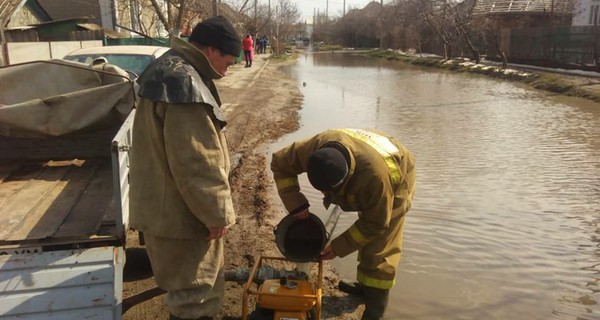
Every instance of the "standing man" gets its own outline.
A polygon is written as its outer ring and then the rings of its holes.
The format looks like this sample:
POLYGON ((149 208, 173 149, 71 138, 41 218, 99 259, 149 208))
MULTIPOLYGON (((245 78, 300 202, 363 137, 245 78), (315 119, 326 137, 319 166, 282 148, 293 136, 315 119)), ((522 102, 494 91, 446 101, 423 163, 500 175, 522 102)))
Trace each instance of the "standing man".
POLYGON ((300 218, 308 216, 309 203, 306 197, 301 193, 297 176, 302 173, 306 172, 311 185, 323 193, 325 206, 336 204, 346 211, 358 211, 358 219, 350 228, 334 239, 321 253, 321 259, 328 260, 338 257, 344 257, 353 252, 358 250, 357 282, 340 282, 339 289, 352 294, 363 296, 365 303, 365 310, 362 316, 362 320, 382 319, 388 303, 389 291, 395 283, 396 270, 401 256, 402 246, 403 224, 415 193, 415 160, 413 155, 394 138, 378 132, 358 129, 331 129, 318 134, 311 138, 296 142, 274 153, 272 157, 271 167, 279 194, 286 209, 300 218))
POLYGON ((230 164, 227 145, 223 131, 226 122, 220 111, 221 100, 213 80, 223 77, 241 52, 241 40, 231 23, 221 16, 205 19, 194 28, 188 42, 178 38, 171 38, 171 49, 150 65, 139 79, 139 97, 133 130, 133 145, 131 159, 131 226, 143 233, 147 251, 158 287, 167 291, 166 300, 171 320, 184 319, 211 319, 220 309, 224 294, 224 234, 236 222, 228 179, 230 164))

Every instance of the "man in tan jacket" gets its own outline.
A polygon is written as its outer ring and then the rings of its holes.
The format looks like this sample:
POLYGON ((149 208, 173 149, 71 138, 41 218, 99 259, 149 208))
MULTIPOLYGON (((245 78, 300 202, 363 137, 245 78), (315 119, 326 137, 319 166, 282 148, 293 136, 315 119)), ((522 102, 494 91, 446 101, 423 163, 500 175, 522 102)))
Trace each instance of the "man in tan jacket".
POLYGON ((405 216, 411 206, 415 191, 415 159, 411 152, 394 138, 379 132, 360 129, 330 129, 304 140, 295 142, 273 154, 271 167, 280 197, 288 212, 300 218, 308 216, 309 202, 301 192, 297 176, 305 171, 312 186, 323 193, 325 205, 336 204, 346 211, 358 211, 358 219, 350 228, 334 239, 321 253, 321 260, 327 260, 346 256, 358 250, 357 282, 339 282, 340 290, 353 294, 361 295, 365 302, 365 310, 362 316, 362 320, 379 320, 383 318, 388 303, 389 291, 395 284, 396 269, 400 260, 402 249, 402 238, 405 216))
POLYGON ((230 22, 219 16, 205 20, 195 27, 188 43, 176 37, 171 40, 171 49, 149 66, 138 80, 140 85, 139 96, 133 128, 133 143, 131 159, 130 222, 133 228, 143 232, 147 251, 158 287, 167 291, 166 300, 171 319, 211 319, 220 309, 224 294, 224 234, 236 222, 228 180, 230 165, 227 145, 223 131, 226 123, 219 109, 221 102, 213 80, 223 77, 241 51, 241 40, 230 22))

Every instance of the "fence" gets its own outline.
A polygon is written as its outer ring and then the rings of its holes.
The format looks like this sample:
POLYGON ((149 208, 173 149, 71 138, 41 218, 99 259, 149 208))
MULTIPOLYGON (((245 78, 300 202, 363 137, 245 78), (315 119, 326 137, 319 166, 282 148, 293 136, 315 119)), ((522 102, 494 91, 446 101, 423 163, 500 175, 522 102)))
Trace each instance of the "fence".
POLYGON ((600 26, 593 27, 551 27, 524 29, 510 29, 510 37, 505 37, 510 42, 507 44, 502 44, 502 48, 508 48, 506 54, 512 62, 543 61, 559 63, 565 66, 580 67, 593 66, 597 69, 600 65, 599 55, 600 51, 600 26))
POLYGON ((8 63, 13 64, 38 60, 55 59, 60 59, 73 50, 85 47, 98 46, 102 46, 103 44, 101 40, 95 40, 91 41, 63 41, 41 42, 7 42, 8 56, 8 63))
POLYGON ((106 45, 110 46, 117 45, 140 45, 163 46, 168 46, 168 38, 119 38, 115 39, 105 39, 106 45))

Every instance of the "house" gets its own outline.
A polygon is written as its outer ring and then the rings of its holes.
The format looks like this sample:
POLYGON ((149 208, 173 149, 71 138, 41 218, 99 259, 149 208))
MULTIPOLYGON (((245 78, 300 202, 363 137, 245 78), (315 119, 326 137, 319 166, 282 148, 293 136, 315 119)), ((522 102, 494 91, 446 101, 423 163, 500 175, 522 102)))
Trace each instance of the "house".
POLYGON ((28 0, 5 0, 0 2, 0 66, 4 65, 6 60, 8 62, 7 42, 9 41, 9 32, 14 33, 19 33, 18 38, 22 41, 29 39, 37 39, 37 35, 32 27, 27 27, 27 25, 34 23, 38 23, 50 20, 50 19, 46 12, 41 8, 37 2, 28 3, 28 0), (17 30, 17 32, 12 32, 13 30, 17 30))
POLYGON ((90 0, 86 1, 74 0, 63 0, 59 1, 53 0, 33 0, 27 2, 38 2, 40 6, 44 9, 53 20, 60 20, 71 19, 85 16, 89 18, 89 22, 101 26, 106 29, 115 29, 115 25, 116 17, 113 8, 113 0, 90 0))
POLYGON ((600 0, 577 0, 575 4, 572 23, 573 26, 596 26, 600 25, 600 0))
POLYGON ((496 39, 490 37, 487 44, 488 58, 494 59, 496 53, 500 52, 506 56, 509 62, 537 65, 547 67, 571 69, 597 70, 600 60, 600 33, 594 30, 593 26, 599 23, 600 0, 477 0, 472 11, 474 26, 496 32, 496 39))
POLYGON ((563 25, 570 25, 573 14, 573 5, 575 0, 475 0, 471 11, 475 24, 480 24, 480 20, 487 20, 485 24, 492 24, 499 28, 531 28, 563 25))
POLYGON ((113 19, 105 19, 106 13, 101 5, 105 0, 73 1, 79 3, 69 8, 69 0, 56 1, 44 0, 6 0, 0 2, 0 65, 36 60, 60 57, 66 52, 73 50, 71 46, 76 44, 78 49, 82 44, 82 40, 103 40, 107 38, 114 38, 119 36, 115 31, 96 23, 114 26, 113 19), (68 44, 64 41, 76 41, 72 44, 68 44), (64 42, 60 46, 58 42, 64 42))

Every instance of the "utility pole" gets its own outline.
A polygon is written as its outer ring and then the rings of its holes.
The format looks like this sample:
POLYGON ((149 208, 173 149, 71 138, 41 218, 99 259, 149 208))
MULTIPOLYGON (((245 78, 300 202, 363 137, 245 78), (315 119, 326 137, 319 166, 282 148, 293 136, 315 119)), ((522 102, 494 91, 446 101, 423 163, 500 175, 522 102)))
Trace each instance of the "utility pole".
POLYGON ((326 3, 326 14, 325 12, 326 21, 328 21, 328 4, 329 0, 327 0, 326 3))
POLYGON ((213 16, 215 16, 219 15, 218 5, 217 1, 219 0, 213 0, 212 2, 213 16))
POLYGON ((379 21, 379 29, 380 45, 380 49, 383 49, 383 33, 384 35, 383 28, 384 28, 383 23, 383 11, 384 13, 383 6, 383 0, 380 0, 380 4, 381 6, 378 19, 379 21))
POLYGON ((317 19, 319 22, 320 25, 322 23, 321 12, 320 14, 320 9, 317 9, 317 19))
POLYGON ((279 43, 280 45, 279 38, 279 23, 278 18, 279 20, 278 11, 278 6, 277 4, 275 9, 276 23, 276 48, 275 52, 276 56, 279 56, 279 43))
POLYGON ((345 0, 343 2, 343 13, 342 17, 344 17, 345 16, 346 2, 345 0))
POLYGON ((257 0, 255 0, 254 3, 254 23, 255 35, 258 31, 257 16, 257 0))

